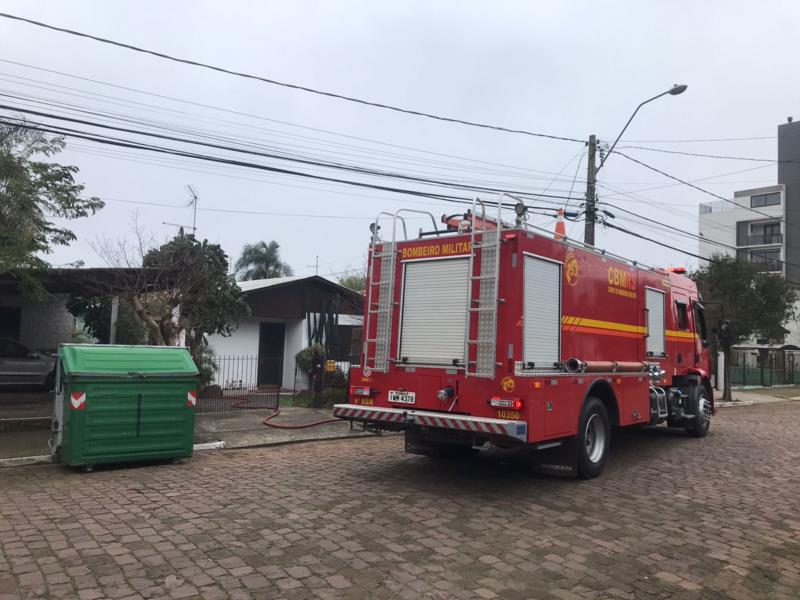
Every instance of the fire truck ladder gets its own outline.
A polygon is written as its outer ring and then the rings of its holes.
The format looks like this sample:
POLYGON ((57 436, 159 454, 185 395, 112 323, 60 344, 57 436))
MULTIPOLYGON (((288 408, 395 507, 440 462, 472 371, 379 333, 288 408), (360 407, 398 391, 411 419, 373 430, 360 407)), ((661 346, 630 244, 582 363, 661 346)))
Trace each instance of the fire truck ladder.
POLYGON ((498 212, 495 227, 491 228, 486 218, 486 204, 478 198, 474 200, 472 209, 471 244, 469 267, 468 315, 465 336, 465 375, 492 379, 495 375, 496 361, 496 336, 498 305, 498 280, 502 222, 502 196, 498 202, 498 212), (472 315, 477 313, 477 327, 473 331, 472 322, 472 315), (481 212, 479 221, 476 215, 479 204, 481 212), (475 349, 475 360, 471 359, 473 345, 475 349), (476 274, 475 265, 480 264, 480 269, 476 274))
POLYGON ((435 219, 430 212, 408 209, 401 209, 394 213, 380 212, 371 226, 372 236, 372 248, 368 273, 369 281, 367 292, 367 305, 365 329, 366 334, 362 368, 379 372, 387 372, 391 360, 390 351, 393 312, 397 303, 394 301, 397 255, 397 224, 399 220, 402 226, 404 239, 408 239, 405 219, 399 214, 404 212, 419 213, 430 217, 435 231, 437 228, 435 219), (381 241, 379 237, 379 223, 381 216, 391 217, 392 221, 392 243, 381 241), (372 320, 376 322, 375 337, 370 337, 372 320), (379 273, 378 279, 375 279, 375 273, 379 273))

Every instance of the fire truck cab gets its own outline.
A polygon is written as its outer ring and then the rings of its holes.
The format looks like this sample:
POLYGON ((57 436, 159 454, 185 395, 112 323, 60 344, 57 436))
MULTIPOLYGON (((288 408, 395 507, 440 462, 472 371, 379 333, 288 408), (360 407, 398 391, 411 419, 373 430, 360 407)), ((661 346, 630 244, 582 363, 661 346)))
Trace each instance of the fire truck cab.
POLYGON ((349 403, 334 406, 334 416, 386 430, 405 431, 406 451, 426 454, 467 453, 490 446, 527 449, 539 469, 591 478, 601 474, 608 455, 612 427, 666 425, 685 429, 690 436, 703 437, 708 432, 714 408, 704 309, 693 281, 678 271, 647 267, 527 224, 524 204, 517 203, 514 223, 503 223, 503 210, 510 205, 499 199, 495 218, 486 217, 486 204, 478 199, 466 214, 441 218, 447 227, 441 230, 430 213, 433 229, 409 240, 405 232, 409 210, 381 214, 372 225, 361 363, 350 371, 349 403), (380 239, 381 223, 391 222, 391 240, 380 239))

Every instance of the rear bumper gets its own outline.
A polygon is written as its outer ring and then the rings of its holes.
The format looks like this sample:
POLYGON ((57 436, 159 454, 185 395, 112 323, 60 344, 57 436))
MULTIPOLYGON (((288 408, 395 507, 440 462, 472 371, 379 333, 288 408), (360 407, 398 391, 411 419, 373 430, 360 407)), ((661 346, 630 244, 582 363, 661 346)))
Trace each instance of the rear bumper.
POLYGON ((376 407, 348 404, 338 404, 334 406, 333 415, 341 419, 407 426, 413 425, 472 432, 479 434, 509 437, 527 443, 527 423, 520 421, 511 421, 505 420, 408 409, 376 407))

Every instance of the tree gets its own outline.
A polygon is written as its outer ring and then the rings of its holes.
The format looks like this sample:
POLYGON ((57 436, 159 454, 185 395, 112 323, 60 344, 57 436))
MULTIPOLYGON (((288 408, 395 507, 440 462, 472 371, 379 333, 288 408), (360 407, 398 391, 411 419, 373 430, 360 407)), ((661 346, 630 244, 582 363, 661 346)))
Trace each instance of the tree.
MULTIPOLYGON (((111 310, 112 301, 110 296, 106 296, 74 297, 67 302, 67 308, 73 315, 82 319, 84 323, 84 330, 101 344, 110 344, 110 332, 111 310)), ((119 305, 117 321, 116 343, 134 345, 146 343, 148 338, 146 329, 134 310, 129 298, 123 296, 119 301, 119 305)))
POLYGON ((156 345, 178 345, 183 338, 197 364, 206 364, 205 336, 209 334, 230 335, 249 310, 244 294, 229 273, 228 257, 219 245, 197 240, 193 235, 180 234, 155 249, 153 240, 139 226, 134 218, 133 229, 136 241, 132 244, 125 238, 118 239, 100 238, 92 246, 109 266, 115 267, 115 280, 105 290, 100 282, 91 291, 91 295, 108 294, 112 289, 130 302, 131 308, 146 329, 149 342, 156 345))
POLYGON ((54 246, 66 246, 76 239, 75 233, 65 227, 56 225, 52 219, 73 219, 85 217, 102 208, 105 204, 98 198, 81 198, 84 186, 75 182, 78 167, 61 165, 47 160, 65 148, 64 138, 48 136, 29 127, 23 122, 20 126, 0 125, 0 273, 9 273, 21 279, 23 290, 30 294, 39 295, 45 292, 29 271, 50 267, 41 255, 51 253, 54 246))
POLYGON ((132 306, 147 328, 152 342, 158 344, 177 345, 181 334, 185 334, 186 343, 193 357, 199 358, 206 334, 230 335, 249 310, 245 297, 232 276, 228 275, 228 263, 227 256, 219 245, 197 240, 193 235, 179 235, 156 249, 148 251, 143 257, 142 266, 161 274, 162 279, 166 284, 165 291, 131 295, 132 306))
POLYGON ((293 275, 293 269, 287 264, 280 260, 278 243, 274 241, 267 243, 263 241, 251 244, 245 244, 240 257, 235 264, 235 274, 245 280, 266 279, 293 275))
POLYGON ((696 281, 702 297, 707 303, 707 317, 710 322, 721 321, 723 312, 726 320, 730 321, 730 326, 724 325, 724 335, 720 336, 724 357, 724 382, 723 401, 731 401, 730 379, 731 357, 731 347, 754 337, 765 340, 770 344, 781 344, 788 332, 785 325, 796 318, 795 304, 796 294, 791 284, 778 275, 760 272, 753 263, 722 254, 715 254, 709 263, 692 274, 692 278, 696 281))
POLYGON ((339 284, 350 289, 361 293, 365 293, 366 281, 366 272, 364 269, 345 275, 341 276, 336 280, 339 284))

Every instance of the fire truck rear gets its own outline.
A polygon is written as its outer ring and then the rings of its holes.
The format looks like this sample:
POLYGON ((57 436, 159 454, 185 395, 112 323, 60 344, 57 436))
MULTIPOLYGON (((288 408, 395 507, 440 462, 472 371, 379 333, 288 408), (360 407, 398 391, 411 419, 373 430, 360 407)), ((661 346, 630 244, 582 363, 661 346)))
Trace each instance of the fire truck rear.
POLYGON ((600 474, 608 457, 611 427, 666 425, 685 429, 690 436, 705 437, 714 409, 703 307, 694 282, 675 270, 652 269, 526 224, 525 205, 517 203, 514 223, 504 224, 502 198, 495 217, 487 217, 485 204, 478 199, 467 214, 441 218, 447 226, 442 229, 428 212, 433 228, 410 240, 405 231, 409 210, 381 214, 372 226, 361 365, 351 370, 349 403, 334 406, 334 416, 386 430, 405 431, 406 451, 425 454, 468 453, 491 446, 529 450, 539 469, 591 478, 600 474), (380 233, 390 222, 392 238, 382 241, 380 233))

